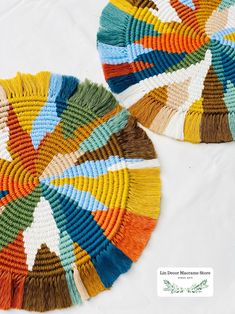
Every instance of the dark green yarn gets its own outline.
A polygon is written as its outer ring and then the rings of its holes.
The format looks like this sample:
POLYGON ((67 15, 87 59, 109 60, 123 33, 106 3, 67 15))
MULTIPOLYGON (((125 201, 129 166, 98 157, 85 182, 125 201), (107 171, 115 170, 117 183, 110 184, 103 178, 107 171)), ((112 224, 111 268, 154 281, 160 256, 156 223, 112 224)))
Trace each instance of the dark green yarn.
POLYGON ((114 109, 117 104, 117 101, 113 95, 102 86, 97 84, 91 83, 88 79, 78 86, 77 90, 73 96, 69 99, 67 108, 62 115, 63 129, 63 133, 65 137, 72 137, 76 129, 91 122, 97 117, 101 117, 109 112, 114 109))
POLYGON ((41 193, 41 189, 38 185, 29 195, 16 199, 7 204, 1 215, 0 226, 0 231, 1 235, 0 242, 0 250, 14 240, 20 231, 23 231, 32 224, 33 220, 33 216, 34 210, 38 203, 40 199, 41 193), (12 223, 9 225, 9 221, 12 223))

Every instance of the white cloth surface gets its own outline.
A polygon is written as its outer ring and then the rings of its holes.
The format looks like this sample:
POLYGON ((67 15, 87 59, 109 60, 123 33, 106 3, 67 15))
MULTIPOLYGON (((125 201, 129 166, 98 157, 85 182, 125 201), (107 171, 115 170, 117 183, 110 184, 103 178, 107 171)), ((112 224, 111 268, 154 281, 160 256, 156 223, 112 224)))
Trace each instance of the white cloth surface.
MULTIPOLYGON (((235 143, 200 145, 179 142, 148 132, 155 144, 161 163, 162 187, 162 200, 161 213, 158 225, 148 245, 140 259, 127 274, 121 276, 110 291, 103 293, 81 306, 55 312, 55 313, 106 314, 235 314, 235 300, 234 296, 235 286, 235 143), (214 267, 215 287, 214 298, 161 298, 157 296, 157 268, 166 266, 193 266, 214 267)), ((0 0, 0 26, 1 38, 0 61, 0 78, 13 77, 17 71, 34 73, 44 70, 77 76, 81 79, 88 78, 96 82, 105 83, 96 46, 96 34, 102 9, 108 0, 0 0)), ((21 313, 13 310, 8 313, 21 313)))

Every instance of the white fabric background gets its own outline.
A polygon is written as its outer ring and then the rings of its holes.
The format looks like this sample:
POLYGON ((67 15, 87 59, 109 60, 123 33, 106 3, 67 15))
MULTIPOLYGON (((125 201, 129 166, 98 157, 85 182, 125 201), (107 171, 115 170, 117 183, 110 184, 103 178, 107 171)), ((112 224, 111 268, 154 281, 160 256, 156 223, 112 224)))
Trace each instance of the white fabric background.
MULTIPOLYGON (((195 145, 187 143, 182 143, 159 136, 150 134, 158 152, 161 164, 162 174, 162 203, 161 214, 158 225, 147 248, 138 262, 129 272, 118 279, 111 290, 103 293, 80 307, 74 307, 60 313, 102 314, 235 314, 235 308, 235 181, 235 143, 231 143, 215 145, 195 145), (213 267, 215 274, 215 292, 213 298, 189 298, 185 299, 177 298, 158 298, 157 293, 157 268, 161 266, 198 266, 213 267)), ((96 32, 98 27, 100 13, 108 0, 0 0, 0 31, 1 37, 0 60, 0 78, 13 77, 17 71, 29 72, 33 73, 42 70, 49 70, 54 72, 74 75, 83 79, 87 77, 95 81, 104 83, 104 79, 96 49, 96 32)), ((19 313, 17 310, 10 313, 19 313)))

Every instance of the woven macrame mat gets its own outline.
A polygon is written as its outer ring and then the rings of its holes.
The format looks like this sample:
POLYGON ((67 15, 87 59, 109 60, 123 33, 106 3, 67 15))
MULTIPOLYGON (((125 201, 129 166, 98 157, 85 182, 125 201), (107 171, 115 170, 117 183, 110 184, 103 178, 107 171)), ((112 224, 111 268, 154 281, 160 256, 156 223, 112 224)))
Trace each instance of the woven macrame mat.
POLYGON ((118 104, 112 94, 102 87, 88 81, 80 82, 75 78, 43 72, 36 75, 18 74, 14 79, 0 80, 0 309, 14 308, 38 311, 45 311, 58 308, 64 308, 84 301, 111 287, 114 281, 136 261, 146 245, 158 217, 160 204, 160 175, 158 159, 151 141, 128 112, 118 104))
POLYGON ((101 16, 101 24, 98 36, 98 48, 107 82, 119 101, 146 127, 157 133, 166 135, 179 140, 197 143, 203 142, 208 143, 228 142, 235 140, 235 0, 111 0, 101 16))

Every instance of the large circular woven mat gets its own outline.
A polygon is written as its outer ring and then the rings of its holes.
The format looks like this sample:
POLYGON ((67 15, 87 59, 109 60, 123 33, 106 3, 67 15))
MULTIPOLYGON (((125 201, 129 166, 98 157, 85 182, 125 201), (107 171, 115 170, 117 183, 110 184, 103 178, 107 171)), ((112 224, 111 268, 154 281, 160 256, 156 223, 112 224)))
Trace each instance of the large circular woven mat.
POLYGON ((145 246, 154 228, 159 214, 160 192, 159 163, 152 143, 127 110, 118 105, 113 95, 102 87, 87 81, 80 83, 76 78, 42 72, 36 75, 18 74, 14 79, 0 80, 0 309, 17 308, 40 311, 67 307, 73 304, 78 304, 104 290, 110 288, 119 275, 127 271, 138 258, 145 246))
POLYGON ((101 24, 98 36, 98 46, 106 79, 111 89, 115 93, 118 100, 146 127, 157 133, 163 134, 179 140, 189 141, 195 143, 226 142, 235 140, 235 0, 111 0, 101 16, 101 24))

